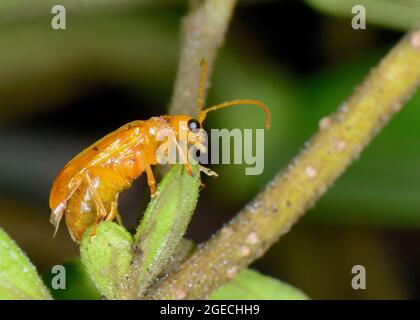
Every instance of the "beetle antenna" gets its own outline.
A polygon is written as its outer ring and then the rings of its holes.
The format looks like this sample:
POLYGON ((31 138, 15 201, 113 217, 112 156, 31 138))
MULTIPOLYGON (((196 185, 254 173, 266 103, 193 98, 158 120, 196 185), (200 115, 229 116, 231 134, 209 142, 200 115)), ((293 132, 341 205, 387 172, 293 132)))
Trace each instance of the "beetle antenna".
POLYGON ((208 65, 207 61, 204 59, 202 59, 200 64, 201 68, 201 73, 199 87, 198 105, 198 115, 203 112, 202 111, 203 102, 204 88, 205 84, 208 65))
POLYGON ((199 112, 198 119, 201 125, 202 123, 206 117, 208 112, 217 110, 219 109, 237 105, 253 105, 258 107, 264 111, 266 116, 265 123, 266 128, 268 129, 270 128, 270 124, 271 118, 269 109, 259 100, 247 99, 237 99, 239 100, 235 100, 227 101, 218 105, 217 105, 207 108, 203 111, 199 112))

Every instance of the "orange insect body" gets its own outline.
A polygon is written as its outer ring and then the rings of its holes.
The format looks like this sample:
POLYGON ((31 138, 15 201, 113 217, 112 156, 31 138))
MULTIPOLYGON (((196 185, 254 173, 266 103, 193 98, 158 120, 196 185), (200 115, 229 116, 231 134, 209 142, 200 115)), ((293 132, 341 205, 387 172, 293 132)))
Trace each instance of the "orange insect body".
POLYGON ((151 189, 152 197, 156 192, 156 183, 149 167, 157 164, 156 151, 162 141, 157 141, 156 134, 159 130, 177 128, 176 123, 187 123, 191 117, 183 116, 165 117, 154 117, 146 121, 134 121, 120 128, 86 149, 67 164, 59 174, 53 184, 50 195, 50 206, 53 210, 51 218, 51 222, 57 227, 64 213, 66 222, 73 240, 79 242, 86 228, 103 220, 112 220, 118 216, 117 208, 118 194, 131 186, 132 182, 145 171, 147 171, 148 183, 151 189))
MULTIPOLYGON (((52 185, 49 202, 52 211, 50 220, 57 230, 60 221, 64 215, 72 239, 76 242, 80 242, 86 229, 91 226, 96 227, 102 220, 122 222, 117 209, 119 193, 130 187, 133 181, 145 172, 152 197, 156 194, 156 182, 151 167, 157 164, 156 151, 164 141, 159 141, 155 136, 160 130, 167 129, 175 133, 175 138, 178 139, 180 130, 195 131, 200 128, 208 112, 238 104, 255 104, 266 112, 266 126, 269 127, 270 117, 268 109, 258 100, 235 100, 202 110, 201 105, 206 68, 207 64, 203 60, 198 105, 198 121, 185 115, 153 117, 145 121, 133 121, 114 131, 80 153, 63 168, 52 185)), ((187 171, 190 172, 189 162, 186 162, 187 171)), ((206 173, 211 172, 203 168, 206 173)))

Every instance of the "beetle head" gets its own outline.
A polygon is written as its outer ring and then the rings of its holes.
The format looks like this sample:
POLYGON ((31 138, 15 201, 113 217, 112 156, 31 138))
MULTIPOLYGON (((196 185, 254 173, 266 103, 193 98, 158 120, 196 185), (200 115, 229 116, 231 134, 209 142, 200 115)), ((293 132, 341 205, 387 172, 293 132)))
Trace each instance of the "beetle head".
POLYGON ((183 140, 187 140, 188 144, 192 144, 196 145, 198 149, 202 152, 207 151, 204 145, 205 137, 205 133, 201 126, 199 121, 189 116, 185 115, 177 115, 173 116, 168 116, 167 120, 176 137, 178 141, 183 140))

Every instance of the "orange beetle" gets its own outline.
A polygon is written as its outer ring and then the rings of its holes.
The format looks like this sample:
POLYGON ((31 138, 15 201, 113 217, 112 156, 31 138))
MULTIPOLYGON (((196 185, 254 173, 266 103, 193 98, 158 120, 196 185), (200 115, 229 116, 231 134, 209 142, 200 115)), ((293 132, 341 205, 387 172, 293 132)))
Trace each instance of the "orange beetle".
MULTIPOLYGON (((207 63, 203 60, 201 64, 201 76, 198 103, 198 116, 196 120, 186 115, 182 115, 153 117, 148 120, 131 122, 111 133, 83 151, 68 163, 57 176, 51 188, 49 203, 52 210, 50 221, 54 225, 56 234, 61 218, 65 215, 66 223, 72 239, 76 242, 80 242, 86 229, 91 226, 95 228, 102 221, 112 221, 116 219, 121 224, 121 219, 117 210, 118 194, 131 186, 132 182, 145 171, 152 198, 156 194, 156 182, 151 167, 158 164, 156 157, 156 151, 163 142, 156 139, 156 134, 159 130, 166 129, 173 130, 176 141, 180 154, 182 151, 179 147, 179 131, 184 130, 195 132, 202 127, 203 122, 208 112, 235 105, 244 104, 255 105, 263 109, 266 115, 266 125, 268 129, 270 122, 270 112, 261 101, 244 99, 230 101, 202 110, 202 98, 207 67, 207 63)), ((211 171, 200 166, 200 170, 210 175, 215 174, 211 171)), ((190 165, 187 160, 186 165, 187 171, 191 173, 190 165)), ((94 228, 92 235, 96 234, 94 228)))

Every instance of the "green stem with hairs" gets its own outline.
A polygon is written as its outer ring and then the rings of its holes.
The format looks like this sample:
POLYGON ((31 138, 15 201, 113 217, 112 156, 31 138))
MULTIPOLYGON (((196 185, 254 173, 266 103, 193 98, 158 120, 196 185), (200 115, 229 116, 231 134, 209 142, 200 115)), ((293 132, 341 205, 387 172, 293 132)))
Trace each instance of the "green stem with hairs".
POLYGON ((171 114, 183 114, 192 116, 196 116, 200 74, 200 60, 205 59, 208 63, 209 68, 208 70, 210 75, 212 66, 219 48, 223 43, 225 35, 236 1, 237 0, 206 0, 197 6, 192 6, 191 12, 184 18, 182 25, 182 34, 181 49, 177 76, 175 82, 174 91, 169 109, 171 114))

